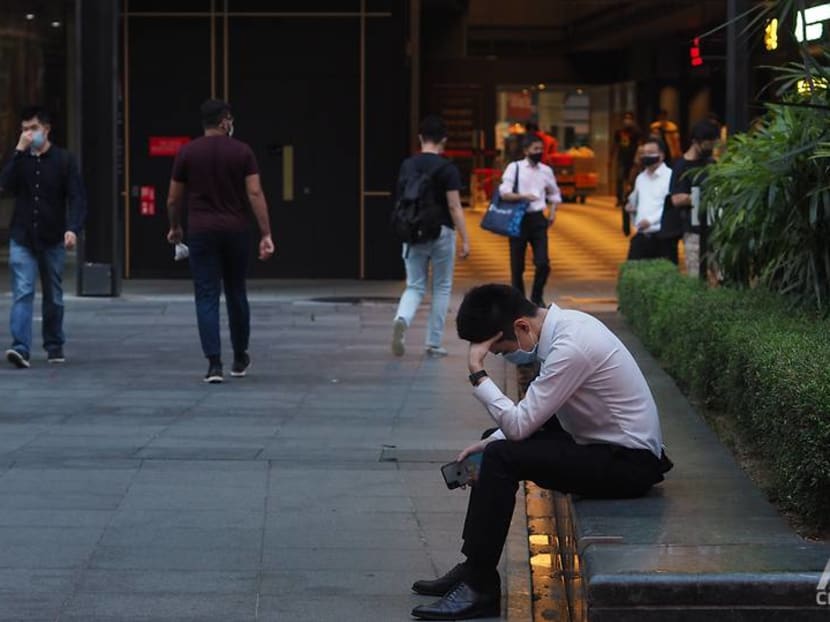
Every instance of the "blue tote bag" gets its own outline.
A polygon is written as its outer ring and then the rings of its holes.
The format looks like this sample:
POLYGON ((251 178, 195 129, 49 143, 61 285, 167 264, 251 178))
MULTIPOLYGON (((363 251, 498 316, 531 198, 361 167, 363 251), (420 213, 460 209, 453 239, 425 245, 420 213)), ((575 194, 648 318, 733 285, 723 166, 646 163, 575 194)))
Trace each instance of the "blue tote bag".
MULTIPOLYGON (((481 222, 481 228, 497 234, 512 237, 519 237, 521 229, 521 223, 529 205, 528 201, 506 201, 502 200, 497 186, 494 192, 490 205, 481 222)), ((515 162, 515 175, 513 187, 513 193, 518 194, 519 163, 515 162)))

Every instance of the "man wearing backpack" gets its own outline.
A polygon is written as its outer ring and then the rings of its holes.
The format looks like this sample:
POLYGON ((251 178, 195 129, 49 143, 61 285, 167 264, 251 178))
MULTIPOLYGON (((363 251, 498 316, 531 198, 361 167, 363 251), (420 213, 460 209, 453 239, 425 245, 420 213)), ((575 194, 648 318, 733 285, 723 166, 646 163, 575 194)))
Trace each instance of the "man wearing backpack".
POLYGON ((13 155, 0 174, 0 191, 16 197, 11 221, 9 263, 11 275, 12 304, 10 322, 12 346, 5 354, 9 363, 20 369, 30 368, 33 310, 36 281, 40 274, 42 294, 42 325, 43 343, 49 363, 64 363, 63 302, 62 280, 66 250, 74 248, 85 220, 86 198, 77 163, 68 151, 51 144, 49 137, 51 127, 50 116, 42 107, 30 107, 23 110, 21 116, 21 134, 13 155))
POLYGON ((426 353, 430 356, 446 356, 447 352, 441 345, 445 321, 451 293, 456 245, 456 231, 461 234, 462 246, 459 256, 463 259, 469 255, 470 245, 460 199, 461 178, 457 167, 441 155, 446 145, 447 131, 444 121, 439 116, 428 116, 421 123, 419 137, 422 152, 402 162, 397 185, 397 199, 392 219, 394 230, 403 243, 403 255, 407 279, 406 289, 401 297, 393 325, 392 351, 397 357, 405 354, 405 334, 412 321, 425 293, 431 264, 432 274, 432 299, 426 339, 426 353))

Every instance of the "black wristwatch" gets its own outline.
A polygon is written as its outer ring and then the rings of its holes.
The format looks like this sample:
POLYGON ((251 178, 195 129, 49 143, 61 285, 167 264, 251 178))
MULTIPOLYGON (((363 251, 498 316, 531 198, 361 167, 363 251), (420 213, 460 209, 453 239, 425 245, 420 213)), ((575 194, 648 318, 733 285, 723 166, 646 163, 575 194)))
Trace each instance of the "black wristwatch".
POLYGON ((487 371, 482 369, 469 375, 469 379, 473 387, 475 387, 481 379, 488 376, 487 371))

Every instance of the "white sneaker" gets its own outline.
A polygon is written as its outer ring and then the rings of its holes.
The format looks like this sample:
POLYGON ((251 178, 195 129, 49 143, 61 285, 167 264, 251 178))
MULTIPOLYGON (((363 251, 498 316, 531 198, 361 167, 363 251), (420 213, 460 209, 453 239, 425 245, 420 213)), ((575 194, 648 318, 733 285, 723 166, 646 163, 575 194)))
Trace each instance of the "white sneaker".
POLYGON ((427 346, 426 349, 426 355, 433 357, 445 357, 448 355, 448 351, 444 348, 439 346, 427 346))
POLYGON ((395 319, 393 326, 393 334, 391 348, 394 355, 399 357, 404 355, 405 351, 405 343, 404 345, 405 334, 407 327, 406 322, 400 317, 395 319))

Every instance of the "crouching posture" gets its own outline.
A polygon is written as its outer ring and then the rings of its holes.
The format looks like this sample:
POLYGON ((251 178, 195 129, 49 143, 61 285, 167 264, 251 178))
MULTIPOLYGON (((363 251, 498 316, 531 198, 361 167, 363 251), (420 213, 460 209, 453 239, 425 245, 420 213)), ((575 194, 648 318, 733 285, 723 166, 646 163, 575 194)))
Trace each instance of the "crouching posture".
POLYGON ((464 527, 462 553, 467 558, 439 579, 415 581, 412 589, 419 594, 441 596, 436 602, 414 608, 413 616, 429 620, 465 619, 500 615, 500 579, 497 569, 511 521, 519 481, 530 480, 544 488, 595 498, 631 498, 644 495, 672 466, 664 453, 656 404, 646 381, 631 353, 603 323, 588 314, 556 307, 540 308, 525 299, 519 291, 504 285, 485 285, 469 291, 459 308, 457 320, 458 337, 469 342, 469 371, 474 395, 485 407, 497 426, 494 432, 461 452, 459 460, 474 452, 484 452, 479 476, 471 491, 464 527), (487 375, 484 362, 489 352, 518 365, 541 361, 541 370, 518 405, 508 398, 487 375))

